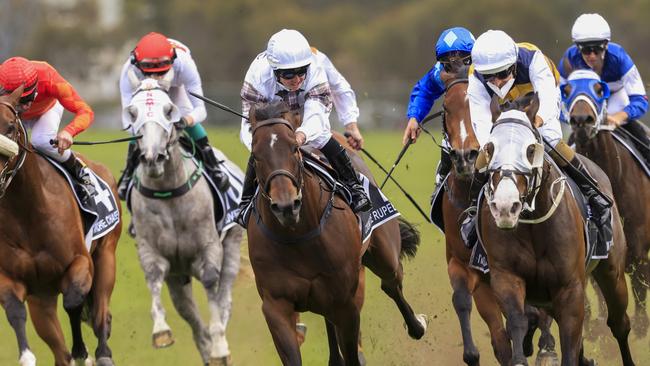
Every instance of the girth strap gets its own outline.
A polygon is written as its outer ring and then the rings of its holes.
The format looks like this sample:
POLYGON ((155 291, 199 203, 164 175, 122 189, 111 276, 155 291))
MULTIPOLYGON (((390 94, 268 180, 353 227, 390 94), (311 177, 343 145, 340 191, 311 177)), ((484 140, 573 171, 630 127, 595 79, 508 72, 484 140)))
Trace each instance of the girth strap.
POLYGON ((181 196, 187 193, 195 186, 197 181, 201 178, 203 170, 201 161, 198 166, 190 176, 187 181, 180 186, 170 190, 157 190, 146 187, 142 185, 140 180, 136 174, 134 177, 134 186, 143 196, 156 199, 169 199, 181 196))

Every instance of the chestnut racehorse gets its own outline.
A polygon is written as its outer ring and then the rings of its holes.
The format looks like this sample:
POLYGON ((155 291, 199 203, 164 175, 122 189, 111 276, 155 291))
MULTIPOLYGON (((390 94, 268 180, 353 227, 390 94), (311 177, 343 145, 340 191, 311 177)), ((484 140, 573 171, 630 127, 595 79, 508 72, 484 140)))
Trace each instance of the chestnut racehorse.
MULTIPOLYGON (((577 152, 589 158, 605 171, 611 181, 614 195, 624 222, 623 226, 628 247, 627 269, 630 273, 631 283, 635 301, 635 312, 633 328, 641 337, 647 335, 648 319, 646 305, 647 293, 650 282, 650 262, 648 258, 650 247, 650 180, 639 164, 635 160, 631 153, 613 136, 613 126, 607 124, 604 112, 608 91, 607 84, 601 81, 595 73, 583 70, 570 75, 562 90, 566 101, 571 104, 567 106, 577 152), (571 101, 566 100, 571 95, 571 101)), ((630 121, 627 123, 640 123, 637 121, 630 121)))
MULTIPOLYGON (((65 179, 47 161, 32 150, 25 130, 15 109, 23 88, 20 87, 8 96, 0 97, 0 140, 4 146, 13 146, 14 153, 0 155, 0 163, 3 167, 0 176, 0 215, 2 222, 0 229, 0 301, 16 334, 21 365, 35 365, 36 359, 29 347, 26 335, 26 299, 35 330, 53 351, 56 366, 69 365, 72 358, 83 363, 88 357, 81 333, 81 314, 85 306, 90 310, 90 322, 98 339, 95 355, 99 366, 113 365, 111 350, 107 343, 111 328, 111 317, 109 303, 115 280, 115 251, 121 230, 121 223, 105 236, 93 242, 90 253, 85 246, 82 219, 74 196, 65 179), (70 318, 73 338, 72 354, 67 350, 57 314, 57 300, 59 292, 63 294, 63 305, 70 318)), ((115 180, 104 165, 83 159, 109 186, 117 197, 115 180)))
MULTIPOLYGON (((489 141, 484 147, 488 160, 489 179, 485 191, 485 197, 479 209, 478 230, 484 242, 490 267, 491 286, 507 319, 507 329, 512 341, 513 353, 512 364, 527 365, 521 343, 529 325, 524 311, 525 300, 547 309, 557 322, 559 327, 563 366, 586 365, 591 363, 583 356, 582 329, 584 314, 586 271, 586 246, 583 221, 579 207, 557 166, 544 158, 544 145, 532 126, 539 106, 539 100, 537 94, 516 101, 505 107, 500 107, 496 98, 492 100, 491 108, 494 124, 489 141)), ((634 365, 627 340, 631 325, 626 312, 628 297, 624 273, 626 249, 625 239, 616 204, 612 208, 612 221, 614 240, 608 258, 599 260, 592 273, 604 295, 608 309, 608 325, 618 342, 623 365, 634 365)), ((604 172, 584 157, 580 157, 598 183, 601 190, 611 198, 612 188, 604 172)))

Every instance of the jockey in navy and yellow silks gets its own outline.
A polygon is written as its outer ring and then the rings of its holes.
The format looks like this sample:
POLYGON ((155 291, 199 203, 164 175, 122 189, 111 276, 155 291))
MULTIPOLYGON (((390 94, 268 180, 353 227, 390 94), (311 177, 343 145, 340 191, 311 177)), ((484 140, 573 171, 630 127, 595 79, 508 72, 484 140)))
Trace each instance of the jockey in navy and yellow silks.
MULTIPOLYGON (((539 108, 533 123, 545 141, 555 148, 549 153, 556 163, 576 182, 583 193, 589 200, 594 220, 598 227, 605 228, 601 233, 604 242, 611 241, 611 233, 606 224, 612 220, 608 202, 592 187, 588 172, 576 156, 574 151, 562 140, 562 133, 559 119, 561 98, 559 87, 559 73, 554 64, 536 47, 529 43, 517 43, 503 31, 489 30, 477 38, 472 53, 472 66, 469 77, 468 93, 471 117, 477 139, 482 147, 487 143, 493 123, 490 106, 493 96, 498 96, 500 103, 531 93, 537 93, 539 98, 539 108)), ((488 162, 482 150, 475 164, 476 171, 470 194, 475 202, 480 190, 487 180, 488 175, 485 171, 488 162)), ((461 224, 462 236, 470 246, 475 240, 475 217, 471 216, 461 224)))

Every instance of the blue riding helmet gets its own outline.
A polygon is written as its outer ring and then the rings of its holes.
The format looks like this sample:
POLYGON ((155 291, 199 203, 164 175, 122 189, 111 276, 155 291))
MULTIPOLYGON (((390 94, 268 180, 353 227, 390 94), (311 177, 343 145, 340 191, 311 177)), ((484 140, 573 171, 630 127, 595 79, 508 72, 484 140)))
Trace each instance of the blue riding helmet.
POLYGON ((579 70, 572 74, 567 81, 567 83, 561 86, 563 102, 569 110, 578 96, 583 96, 588 98, 594 105, 597 114, 600 114, 604 106, 605 102, 610 97, 610 91, 607 83, 601 81, 595 73, 593 76, 587 73, 581 72, 584 70, 579 70), (572 87, 567 95, 564 87, 569 84, 572 87), (595 86, 600 83, 601 88, 601 92, 597 93, 595 86))
POLYGON ((454 27, 443 31, 435 45, 436 57, 438 60, 444 55, 450 52, 455 52, 453 51, 471 53, 475 40, 475 38, 470 31, 463 27, 454 27))

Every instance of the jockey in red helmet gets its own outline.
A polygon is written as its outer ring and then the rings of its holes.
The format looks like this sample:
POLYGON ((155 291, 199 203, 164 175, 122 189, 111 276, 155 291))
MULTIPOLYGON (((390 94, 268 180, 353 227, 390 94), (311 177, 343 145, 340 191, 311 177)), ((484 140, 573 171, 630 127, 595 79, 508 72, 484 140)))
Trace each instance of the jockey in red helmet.
POLYGON ((85 164, 73 154, 70 149, 74 137, 89 127, 93 120, 94 114, 88 104, 80 97, 72 86, 48 63, 41 61, 31 61, 21 57, 12 57, 0 64, 0 95, 7 94, 24 84, 24 91, 16 108, 25 126, 32 129, 31 142, 36 150, 60 162, 82 185, 87 190, 81 200, 86 199, 95 192, 85 164), (59 132, 59 128, 64 108, 75 115, 72 121, 63 129, 59 132), (59 144, 55 147, 50 144, 51 139, 56 139, 59 144))
MULTIPOLYGON (((169 94, 172 101, 182 113, 180 124, 186 126, 185 130, 196 143, 205 168, 214 182, 220 190, 225 191, 229 186, 229 178, 219 167, 220 162, 209 143, 206 131, 201 124, 205 119, 207 114, 203 101, 192 96, 188 92, 203 95, 200 75, 188 47, 159 33, 151 32, 141 38, 132 52, 130 59, 123 66, 120 78, 120 90, 123 109, 131 103, 132 95, 135 90, 129 75, 134 76, 140 80, 147 78, 161 79, 166 76, 171 77, 167 74, 172 72, 169 94)), ((132 176, 138 162, 139 154, 136 143, 131 143, 128 150, 127 163, 119 182, 118 193, 121 199, 125 199, 126 193, 132 176)), ((123 120, 123 128, 128 130, 131 121, 123 120)))

